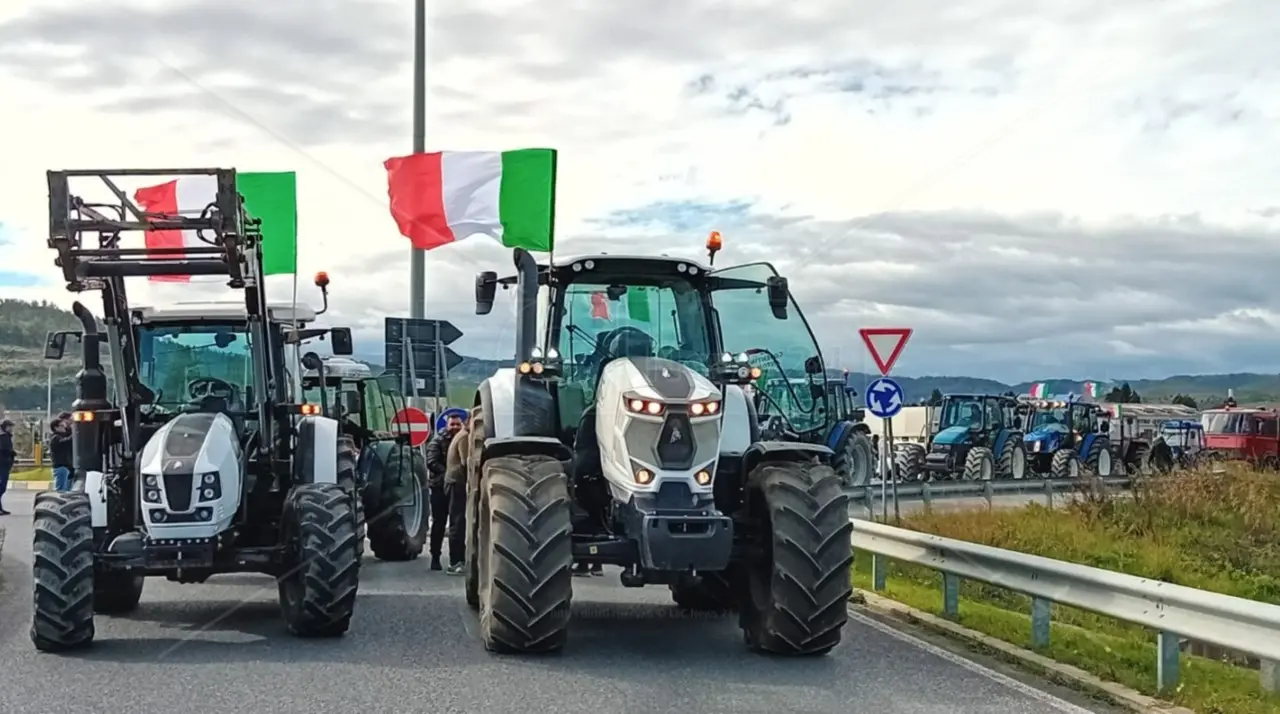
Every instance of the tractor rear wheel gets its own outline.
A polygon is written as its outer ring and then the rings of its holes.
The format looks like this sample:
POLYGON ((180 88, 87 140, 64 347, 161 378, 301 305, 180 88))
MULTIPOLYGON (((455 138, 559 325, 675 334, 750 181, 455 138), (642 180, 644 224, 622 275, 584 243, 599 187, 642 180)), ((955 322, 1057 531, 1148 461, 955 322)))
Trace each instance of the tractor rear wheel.
POLYGON ((1081 471, 1081 464, 1077 452, 1070 448, 1062 448, 1053 454, 1050 467, 1050 478, 1057 479, 1078 479, 1081 471))
POLYGON ((284 517, 285 541, 294 544, 286 573, 278 579, 279 600, 288 629, 296 635, 304 637, 337 637, 348 631, 357 598, 361 560, 361 550, 354 504, 350 494, 338 484, 303 484, 294 487, 288 498, 284 517))
POLYGON ((466 569, 464 589, 466 602, 471 609, 478 612, 480 607, 479 586, 479 569, 477 553, 478 544, 480 489, 481 464, 486 430, 482 408, 476 407, 472 411, 465 437, 472 440, 467 467, 467 490, 465 556, 466 569))
POLYGON ((1001 452, 995 466, 995 477, 1001 479, 1010 479, 1019 480, 1024 478, 1027 465, 1027 460, 1023 438, 1023 432, 1013 431, 1007 435, 1001 448, 1001 452))
POLYGON ((920 481, 924 475, 925 449, 921 444, 907 443, 899 446, 895 449, 894 458, 897 477, 902 481, 920 481))
POLYGON ((963 474, 963 479, 970 481, 991 481, 995 473, 995 464, 993 455, 991 450, 985 447, 975 447, 970 449, 965 459, 963 474))
POLYGON ((94 638, 94 545, 89 496, 83 492, 39 492, 35 498, 33 521, 33 621, 29 636, 38 651, 63 652, 90 646, 94 638))
POLYGON ((377 448, 372 457, 379 461, 371 467, 380 471, 380 478, 372 479, 378 483, 377 508, 368 525, 370 547, 376 557, 385 561, 402 562, 416 559, 422 552, 426 543, 428 530, 429 496, 425 463, 413 448, 398 442, 377 448))
POLYGON ((847 602, 852 593, 849 571, 853 558, 850 543, 849 498, 831 467, 816 463, 766 462, 753 469, 748 479, 753 510, 767 529, 761 534, 765 555, 747 567, 746 589, 740 603, 740 623, 747 646, 754 651, 788 655, 824 655, 840 643, 848 617, 847 602))
POLYGON ((572 595, 572 555, 569 481, 562 462, 545 455, 496 457, 483 463, 477 551, 480 607, 479 624, 485 649, 501 653, 541 653, 561 650, 567 641, 572 595))
POLYGON ((1085 462, 1085 468, 1092 474, 1101 478, 1107 478, 1113 476, 1113 464, 1111 448, 1109 439, 1104 436, 1097 436, 1090 446, 1089 453, 1085 462))
POLYGON ((855 430, 855 424, 846 421, 844 435, 836 445, 835 454, 831 463, 832 467, 841 478, 845 487, 860 487, 868 484, 874 471, 875 465, 871 440, 865 433, 855 430))

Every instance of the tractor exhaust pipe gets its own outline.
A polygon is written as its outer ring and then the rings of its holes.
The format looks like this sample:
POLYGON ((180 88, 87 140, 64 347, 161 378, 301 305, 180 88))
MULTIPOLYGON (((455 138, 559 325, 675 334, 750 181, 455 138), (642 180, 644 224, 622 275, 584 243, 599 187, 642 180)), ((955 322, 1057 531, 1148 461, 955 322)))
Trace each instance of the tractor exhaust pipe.
POLYGON ((80 320, 82 328, 82 367, 77 376, 77 397, 72 406, 73 412, 83 414, 93 413, 93 418, 76 417, 72 423, 73 458, 75 470, 75 482, 82 483, 88 471, 102 470, 102 455, 100 447, 100 426, 98 417, 101 412, 112 408, 108 396, 108 384, 106 375, 102 368, 100 351, 101 337, 98 331, 96 318, 84 305, 77 301, 73 305, 72 312, 80 320))
POLYGON ((537 342, 538 265, 535 258, 526 250, 518 248, 514 250, 514 260, 518 276, 518 287, 516 320, 516 344, 517 348, 516 359, 517 363, 530 359, 537 342))

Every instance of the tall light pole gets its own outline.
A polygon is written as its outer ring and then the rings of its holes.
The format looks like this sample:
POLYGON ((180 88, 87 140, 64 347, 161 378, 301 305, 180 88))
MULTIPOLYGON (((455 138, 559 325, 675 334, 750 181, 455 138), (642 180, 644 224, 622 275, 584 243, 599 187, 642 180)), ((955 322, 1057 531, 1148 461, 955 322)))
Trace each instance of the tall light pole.
MULTIPOLYGON (((426 44, 426 0, 415 0, 414 51, 413 135, 413 150, 414 154, 425 152, 425 96, 426 44)), ((411 247, 410 282, 410 318, 425 318, 425 251, 411 247)))

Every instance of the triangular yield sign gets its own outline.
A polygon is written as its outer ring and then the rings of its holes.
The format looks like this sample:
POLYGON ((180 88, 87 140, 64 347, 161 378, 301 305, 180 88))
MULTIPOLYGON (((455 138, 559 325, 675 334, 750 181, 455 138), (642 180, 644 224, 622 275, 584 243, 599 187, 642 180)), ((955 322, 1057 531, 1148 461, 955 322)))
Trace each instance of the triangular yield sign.
POLYGON ((913 331, 911 328, 864 328, 859 330, 860 335, 882 375, 887 376, 895 363, 900 356, 913 331))

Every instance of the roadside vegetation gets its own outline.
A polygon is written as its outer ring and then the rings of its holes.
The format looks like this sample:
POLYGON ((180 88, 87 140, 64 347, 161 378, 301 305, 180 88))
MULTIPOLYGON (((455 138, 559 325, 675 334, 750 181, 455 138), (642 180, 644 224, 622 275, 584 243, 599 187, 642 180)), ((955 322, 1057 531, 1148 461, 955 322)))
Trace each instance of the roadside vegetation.
MULTIPOLYGON (((1093 491, 1053 511, 1039 504, 1016 509, 924 513, 905 517, 901 526, 951 538, 1005 548, 1280 605, 1280 477, 1235 468, 1224 474, 1194 473, 1166 479, 1152 479, 1136 485, 1130 498, 1093 491)), ((1051 644, 1040 653, 1156 697, 1155 632, 1072 608, 1054 605, 1051 644)), ((1216 658, 1186 655, 1182 657, 1180 687, 1167 698, 1203 714, 1280 714, 1280 696, 1263 691, 1257 673, 1227 653, 1214 653, 1216 658)), ((959 623, 1019 646, 1030 646, 1030 599, 992 586, 962 582, 959 623)), ((884 596, 937 615, 942 616, 941 574, 926 568, 892 563, 884 596)), ((853 582, 859 589, 872 590, 870 555, 857 554, 853 582)))

